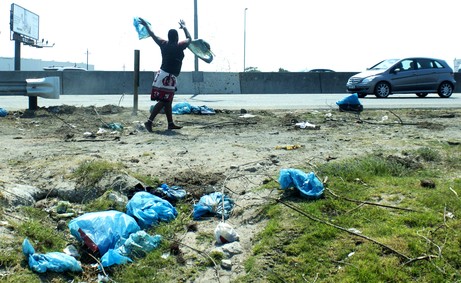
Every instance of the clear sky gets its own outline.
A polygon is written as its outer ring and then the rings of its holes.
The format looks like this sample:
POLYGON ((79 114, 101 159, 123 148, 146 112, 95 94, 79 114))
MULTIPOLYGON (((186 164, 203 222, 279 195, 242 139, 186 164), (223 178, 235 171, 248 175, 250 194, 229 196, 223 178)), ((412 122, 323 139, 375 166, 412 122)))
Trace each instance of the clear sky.
MULTIPOLYGON (((244 63, 244 50, 246 50, 246 67, 256 67, 263 72, 276 72, 281 68, 294 72, 316 68, 326 68, 338 71, 360 71, 384 59, 412 56, 426 56, 444 59, 452 68, 454 59, 461 58, 461 48, 459 39, 461 0, 389 0, 385 1, 361 0, 226 0, 198 0, 198 37, 210 43, 216 59, 209 64, 199 60, 199 71, 242 72, 244 63), (246 30, 246 45, 244 41, 246 30)), ((86 63, 88 49, 88 63, 95 66, 95 70, 134 70, 134 50, 140 50, 141 70, 154 71, 160 67, 161 59, 159 49, 151 38, 139 40, 133 25, 133 17, 143 17, 151 23, 154 30, 159 36, 166 38, 169 28, 178 28, 178 19, 184 19, 193 37, 195 32, 194 25, 194 0, 145 1, 141 0, 121 1, 97 0, 18 0, 14 1, 0 0, 0 57, 14 57, 14 42, 10 41, 9 22, 10 6, 14 3, 38 15, 40 24, 39 37, 56 44, 51 48, 40 49, 22 45, 20 57, 81 63, 86 63)), ((194 71, 194 55, 187 49, 182 71, 194 71)), ((179 29, 180 39, 184 38, 183 32, 179 29)))

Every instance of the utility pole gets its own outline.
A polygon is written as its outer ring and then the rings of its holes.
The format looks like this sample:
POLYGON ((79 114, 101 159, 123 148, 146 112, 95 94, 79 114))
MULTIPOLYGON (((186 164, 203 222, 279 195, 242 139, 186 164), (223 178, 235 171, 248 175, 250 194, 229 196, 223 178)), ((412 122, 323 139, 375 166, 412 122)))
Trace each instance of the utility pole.
POLYGON ((89 58, 88 60, 89 56, 89 52, 87 47, 86 54, 86 69, 88 72, 89 64, 89 58))

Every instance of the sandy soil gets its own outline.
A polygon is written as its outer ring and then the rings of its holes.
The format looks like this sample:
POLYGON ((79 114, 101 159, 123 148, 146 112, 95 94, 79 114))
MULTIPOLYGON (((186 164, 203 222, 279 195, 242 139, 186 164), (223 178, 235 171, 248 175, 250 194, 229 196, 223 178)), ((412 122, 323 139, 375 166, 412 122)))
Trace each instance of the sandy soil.
MULTIPOLYGON (((187 232, 179 237, 188 245, 207 252, 224 248, 232 265, 232 271, 224 269, 218 271, 222 282, 231 281, 234 277, 243 274, 243 261, 251 252, 251 247, 264 224, 258 213, 261 206, 280 193, 276 190, 268 191, 255 190, 268 178, 277 178, 281 168, 306 168, 314 172, 316 164, 367 154, 376 151, 399 155, 406 150, 448 142, 461 142, 461 110, 366 110, 359 115, 355 113, 341 112, 336 109, 325 110, 269 111, 228 111, 224 109, 216 109, 216 115, 174 115, 176 122, 185 127, 181 130, 167 131, 165 115, 157 117, 154 133, 147 133, 142 125, 149 113, 140 111, 137 115, 132 115, 131 109, 108 105, 101 108, 65 106, 42 108, 33 115, 19 111, 11 113, 5 118, 0 118, 0 170, 1 174, 0 185, 3 189, 10 188, 12 184, 21 184, 35 187, 46 195, 64 182, 70 184, 75 181, 66 179, 83 161, 98 159, 122 163, 127 171, 156 177, 169 185, 178 185, 190 191, 196 200, 202 195, 214 191, 225 191, 236 203, 233 213, 227 221, 239 233, 240 241, 232 246, 207 245, 196 241, 197 232, 187 232), (302 122, 308 122, 318 127, 302 129, 295 124, 302 122), (123 126, 123 130, 111 130, 118 124, 123 126)), ((212 218, 197 222, 198 231, 212 234, 220 219, 212 218)), ((197 282, 209 280, 215 276, 214 270, 210 269, 197 282)))

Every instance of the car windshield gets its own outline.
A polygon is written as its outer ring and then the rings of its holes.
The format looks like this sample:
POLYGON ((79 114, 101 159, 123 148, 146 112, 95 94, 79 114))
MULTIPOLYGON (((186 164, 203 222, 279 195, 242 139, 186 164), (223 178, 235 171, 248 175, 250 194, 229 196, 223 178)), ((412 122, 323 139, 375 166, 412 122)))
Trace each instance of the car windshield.
POLYGON ((375 65, 368 69, 371 70, 385 70, 392 66, 397 62, 400 60, 398 59, 389 59, 382 61, 375 65))

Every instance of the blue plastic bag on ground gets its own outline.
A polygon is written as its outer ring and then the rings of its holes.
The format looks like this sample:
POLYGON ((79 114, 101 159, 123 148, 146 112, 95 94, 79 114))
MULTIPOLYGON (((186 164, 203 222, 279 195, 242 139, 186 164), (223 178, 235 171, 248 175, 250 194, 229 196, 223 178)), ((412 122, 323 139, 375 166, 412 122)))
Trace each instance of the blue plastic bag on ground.
POLYGON ((102 257, 109 249, 118 248, 131 234, 141 230, 135 219, 127 214, 113 210, 110 211, 94 212, 84 214, 70 221, 68 226, 72 235, 94 252, 100 251, 99 252, 102 257))
POLYGON ((228 218, 234 205, 234 201, 227 196, 219 192, 215 192, 208 195, 202 196, 197 204, 194 205, 193 218, 196 220, 200 219, 203 216, 210 213, 220 217, 224 216, 224 220, 228 218))
POLYGON ((319 180, 313 172, 311 172, 308 174, 300 170, 296 169, 281 169, 278 182, 279 181, 280 185, 283 190, 293 187, 297 188, 303 197, 314 199, 318 199, 323 195, 324 191, 323 183, 319 180))
POLYGON ((114 250, 112 249, 105 254, 101 258, 101 263, 103 267, 111 266, 116 264, 119 265, 125 264, 133 261, 132 258, 137 257, 137 258, 144 257, 148 253, 155 249, 160 245, 161 239, 160 235, 152 236, 141 230, 137 232, 130 235, 123 245, 114 250))
MULTIPOLYGON (((138 37, 140 40, 146 38, 150 36, 145 26, 141 24, 140 18, 138 17, 134 17, 133 22, 133 24, 137 32, 138 36, 138 37)), ((146 21, 146 22, 150 27, 150 23, 146 21)))
POLYGON ((172 109, 172 113, 175 114, 179 115, 184 114, 207 114, 205 115, 215 114, 215 110, 206 106, 194 106, 187 102, 181 102, 176 104, 175 104, 172 109))
POLYGON ((128 257, 121 254, 118 250, 110 249, 101 257, 101 266, 106 267, 114 265, 120 265, 125 264, 129 262, 133 262, 131 258, 128 257))
POLYGON ((360 112, 363 110, 363 106, 360 102, 358 98, 358 94, 354 93, 336 102, 336 103, 341 111, 349 111, 360 112))
POLYGON ((68 271, 73 272, 83 272, 80 263, 73 257, 64 253, 58 252, 52 252, 44 254, 37 254, 27 238, 23 242, 22 247, 23 253, 28 259, 29 266, 34 272, 43 273, 48 271, 57 272, 64 272, 68 271))
POLYGON ((2 108, 0 108, 0 117, 6 117, 8 115, 8 111, 6 109, 2 108))
POLYGON ((139 224, 142 229, 150 228, 152 226, 157 225, 161 221, 168 222, 176 218, 177 214, 177 210, 172 206, 170 202, 161 198, 150 193, 141 191, 136 193, 130 200, 127 204, 126 208, 127 210, 127 214, 135 218, 139 224))
POLYGON ((186 197, 187 193, 185 190, 178 186, 172 186, 170 187, 166 184, 162 184, 161 186, 156 188, 154 193, 155 195, 167 200, 171 203, 174 203, 186 197))

